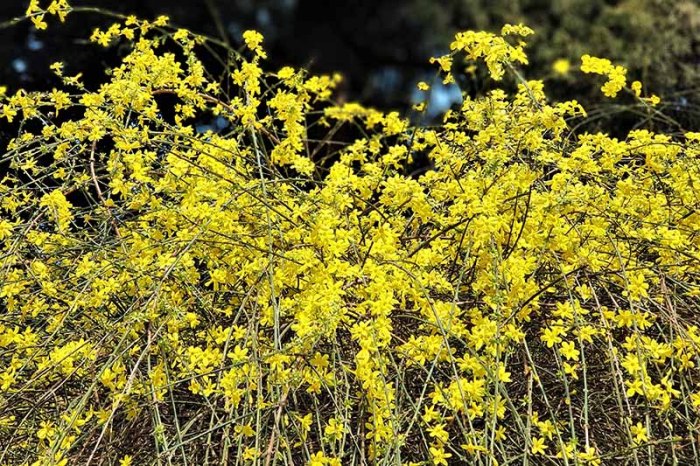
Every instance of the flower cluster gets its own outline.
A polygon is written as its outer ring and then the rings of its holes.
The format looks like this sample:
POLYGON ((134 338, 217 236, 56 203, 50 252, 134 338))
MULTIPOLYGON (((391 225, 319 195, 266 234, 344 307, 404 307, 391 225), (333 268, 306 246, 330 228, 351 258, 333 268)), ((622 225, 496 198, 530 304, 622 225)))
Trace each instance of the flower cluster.
POLYGON ((585 73, 590 73, 603 75, 607 77, 608 81, 601 87, 601 91, 608 97, 614 97, 626 86, 626 69, 621 66, 615 66, 608 59, 593 57, 587 54, 581 57, 581 70, 585 73))
POLYGON ((42 30, 46 29, 48 25, 45 21, 45 15, 57 16, 61 22, 65 21, 66 17, 71 10, 71 8, 67 0, 51 0, 51 3, 45 8, 41 7, 39 0, 30 0, 29 4, 25 12, 26 17, 30 18, 33 24, 38 30, 42 30))
POLYGON ((454 78, 450 72, 452 65, 453 56, 458 53, 464 54, 465 58, 471 61, 483 59, 487 65, 491 78, 497 81, 501 80, 505 73, 504 66, 514 63, 528 64, 527 56, 524 51, 525 42, 521 40, 515 47, 506 40, 508 36, 516 36, 525 37, 534 33, 533 30, 523 25, 514 25, 506 24, 501 31, 501 35, 483 31, 467 31, 458 33, 450 46, 452 54, 430 59, 432 63, 439 63, 441 71, 446 72, 444 83, 452 82, 454 78))
MULTIPOLYGON (((96 44, 130 43, 131 51, 96 90, 55 68, 64 89, 2 96, 0 106, 7 120, 23 123, 0 158, 8 168, 0 187, 0 464, 53 465, 86 464, 104 457, 120 465, 209 463, 330 465, 382 463, 424 465, 521 463, 595 466, 625 460, 633 464, 691 464, 697 456, 700 403, 700 322, 697 303, 700 295, 700 132, 674 137, 638 128, 622 140, 603 134, 573 134, 571 121, 587 118, 577 101, 549 102, 542 81, 521 81, 512 94, 498 88, 465 100, 434 127, 414 127, 396 112, 385 113, 354 103, 335 105, 331 98, 337 76, 313 76, 291 67, 265 72, 262 35, 246 31, 241 50, 229 50, 215 40, 170 27, 165 16, 150 22, 131 17, 91 36, 96 44), (220 81, 206 70, 201 56, 221 52, 231 63, 220 81), (429 169, 417 177, 408 172, 418 155, 429 159, 429 169), (197 121, 221 121, 218 129, 197 130, 197 121), (355 136, 337 142, 333 137, 342 130, 355 136)), ((531 34, 524 26, 505 26, 501 36, 471 31, 457 35, 452 50, 470 60, 483 60, 496 80, 525 60, 523 45, 509 46, 502 36, 531 34)), ((604 60, 583 57, 586 71, 608 75, 607 93, 616 94, 625 83, 625 73, 604 60)), ((451 74, 450 58, 440 61, 446 80, 451 74)))

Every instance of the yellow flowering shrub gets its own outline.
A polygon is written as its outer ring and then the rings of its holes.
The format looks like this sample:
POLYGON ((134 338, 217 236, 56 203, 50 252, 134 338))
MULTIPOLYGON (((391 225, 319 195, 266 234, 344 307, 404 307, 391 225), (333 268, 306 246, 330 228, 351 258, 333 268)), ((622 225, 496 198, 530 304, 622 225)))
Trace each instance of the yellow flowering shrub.
MULTIPOLYGON (((131 51, 95 90, 53 68, 65 84, 59 91, 6 94, 0 102, 3 118, 18 125, 0 160, 7 168, 0 184, 0 464, 53 465, 86 464, 421 464, 562 464, 696 464, 699 449, 700 261, 700 132, 674 136, 638 129, 623 139, 572 132, 573 122, 587 117, 577 101, 549 102, 542 81, 525 81, 515 65, 528 62, 520 38, 533 32, 524 26, 505 26, 500 34, 468 32, 457 35, 450 55, 436 59, 446 80, 456 60, 484 62, 495 79, 512 75, 519 83, 514 93, 497 87, 484 96, 468 97, 435 127, 415 126, 395 112, 384 113, 355 103, 333 104, 332 91, 338 76, 312 76, 298 69, 265 70, 264 38, 257 32, 245 32, 241 50, 226 50, 230 61, 223 78, 209 74, 200 57, 223 43, 170 26, 164 16, 151 22, 129 17, 91 35, 97 45, 128 44, 131 51), (196 131, 195 122, 218 117, 227 123, 222 131, 196 131), (417 177, 408 172, 417 156, 428 157, 429 169, 417 177), (339 130, 356 131, 354 140, 333 140, 339 130)), ((623 90, 642 100, 638 87, 626 88, 625 70, 604 60, 584 56, 583 71, 607 75, 603 91, 611 96, 623 90)), ((33 0, 27 13, 33 21, 50 12, 33 0)), ((54 2, 57 15, 70 9, 64 2, 54 2)))

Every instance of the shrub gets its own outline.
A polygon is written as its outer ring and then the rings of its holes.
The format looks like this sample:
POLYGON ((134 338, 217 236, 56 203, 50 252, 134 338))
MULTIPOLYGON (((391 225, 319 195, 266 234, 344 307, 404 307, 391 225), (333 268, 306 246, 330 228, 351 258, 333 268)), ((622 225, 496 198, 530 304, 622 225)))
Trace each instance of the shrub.
MULTIPOLYGON (((86 89, 78 76, 64 76, 60 63, 54 66, 64 88, 2 97, 2 116, 20 126, 1 159, 8 171, 0 183, 0 304, 0 439, 2 464, 369 464, 694 464, 698 457, 698 351, 700 132, 674 138, 639 128, 620 141, 603 133, 574 136, 570 128, 587 116, 577 101, 550 103, 541 81, 526 81, 515 65, 527 62, 523 40, 532 30, 506 24, 500 34, 469 31, 456 35, 451 54, 434 59, 448 82, 460 59, 483 61, 492 77, 512 76, 520 82, 515 94, 499 89, 465 101, 436 127, 413 127, 396 112, 384 113, 353 103, 334 105, 331 92, 339 77, 314 76, 290 67, 266 73, 261 34, 245 32, 245 50, 226 50, 227 72, 211 77, 200 57, 225 48, 215 40, 170 27, 164 16, 151 22, 129 17, 91 36, 98 44, 128 43, 132 50, 96 90, 86 89), (216 117, 220 131, 197 132, 194 122, 216 117), (407 173, 419 156, 429 159, 429 170, 412 177, 407 173), (354 140, 335 139, 337 134, 358 135, 354 140)), ((640 82, 627 85, 627 70, 606 60, 585 55, 581 70, 606 76, 601 90, 610 97, 625 91, 641 110, 659 118, 656 96, 642 97, 640 82)), ((41 27, 45 15, 69 13, 66 2, 55 1, 45 10, 34 0, 27 14, 41 27)))

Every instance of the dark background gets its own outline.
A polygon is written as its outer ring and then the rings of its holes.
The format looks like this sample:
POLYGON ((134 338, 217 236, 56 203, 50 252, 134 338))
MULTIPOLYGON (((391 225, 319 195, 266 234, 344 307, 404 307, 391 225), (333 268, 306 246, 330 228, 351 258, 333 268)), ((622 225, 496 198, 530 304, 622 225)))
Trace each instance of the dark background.
MULTIPOLYGON (((582 78, 575 70, 583 53, 608 57, 630 68, 629 79, 641 79, 652 91, 664 97, 664 111, 673 113, 688 126, 697 127, 700 78, 700 2, 693 0, 191 0, 72 0, 72 6, 94 6, 147 18, 165 14, 170 16, 172 24, 220 38, 224 37, 234 45, 240 44, 241 31, 255 28, 265 34, 265 46, 268 51, 267 67, 273 70, 285 65, 304 66, 321 73, 340 71, 346 77, 337 97, 347 100, 355 100, 384 109, 406 109, 415 97, 415 83, 419 80, 434 80, 435 68, 427 63, 428 57, 446 53, 454 32, 467 29, 497 30, 506 22, 523 22, 537 31, 529 48, 531 64, 525 72, 528 77, 545 79, 548 91, 555 99, 576 98, 592 108, 603 101, 597 89, 601 83, 593 77, 582 78), (551 65, 558 58, 570 59, 573 71, 567 76, 554 75, 551 65)), ((0 31, 0 59, 5 65, 0 72, 0 84, 7 85, 10 91, 22 87, 30 90, 50 88, 57 85, 47 68, 53 61, 64 61, 68 75, 83 71, 87 84, 102 82, 105 68, 117 64, 121 51, 105 50, 86 42, 94 27, 111 23, 98 15, 73 12, 63 26, 53 17, 47 17, 49 29, 36 32, 28 21, 0 31)), ((459 90, 436 85, 432 108, 444 108, 459 100, 459 90)), ((29 0, 5 0, 0 2, 0 21, 22 15, 29 0)), ((470 92, 477 93, 487 85, 483 75, 478 74, 460 83, 470 92)))

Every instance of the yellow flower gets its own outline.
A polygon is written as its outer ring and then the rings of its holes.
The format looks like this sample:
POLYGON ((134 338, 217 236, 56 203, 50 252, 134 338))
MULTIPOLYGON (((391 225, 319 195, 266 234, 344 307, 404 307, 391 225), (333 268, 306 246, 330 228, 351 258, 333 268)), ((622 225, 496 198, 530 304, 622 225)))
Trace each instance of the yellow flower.
POLYGON ((431 446, 429 449, 432 459, 432 464, 436 466, 442 465, 447 466, 448 464, 447 460, 452 457, 452 453, 446 453, 442 447, 431 446))
POLYGON ((41 421, 40 425, 41 427, 36 434, 39 439, 43 440, 52 438, 56 434, 56 430, 51 422, 41 421))
POLYGON ((651 97, 645 98, 643 98, 643 100, 653 107, 657 106, 661 101, 661 99, 656 95, 651 95, 651 97))
POLYGON ((345 431, 345 427, 342 421, 335 418, 331 418, 328 423, 324 430, 326 437, 332 440, 337 441, 341 440, 343 435, 345 431))
POLYGON ((644 395, 644 387, 641 380, 636 379, 631 381, 624 381, 627 386, 626 394, 629 398, 636 394, 640 395, 644 395))
POLYGON ((576 347, 575 343, 567 341, 562 343, 561 348, 561 353, 566 359, 571 360, 578 360, 580 352, 576 347))
POLYGON ((555 60, 552 66, 553 71, 558 75, 563 76, 567 75, 569 73, 571 66, 570 60, 563 58, 555 60))
POLYGON ((307 466, 324 466, 327 460, 327 458, 322 451, 313 454, 307 464, 307 466))
POLYGON ((12 231, 14 227, 13 223, 8 220, 4 219, 0 221, 0 241, 10 236, 12 231))
POLYGON ((649 289, 649 285, 646 282, 645 277, 643 273, 637 273, 629 276, 629 282, 628 291, 630 299, 634 300, 638 300, 648 296, 647 290, 649 289))
POLYGON ((582 63, 580 69, 585 73, 593 73, 607 76, 608 80, 601 88, 602 92, 609 97, 615 97, 620 90, 625 87, 626 81, 625 75, 627 71, 624 67, 613 65, 608 59, 598 58, 586 54, 581 57, 582 63))
POLYGON ((631 88, 634 93, 637 97, 640 97, 642 88, 642 83, 639 81, 635 81, 631 84, 631 88))
POLYGON ((536 455, 539 454, 544 454, 547 447, 545 444, 545 439, 541 437, 536 437, 538 438, 533 437, 531 440, 531 453, 536 455))
POLYGON ((637 445, 648 441, 647 431, 645 426, 640 422, 635 425, 631 426, 630 430, 633 437, 633 442, 637 445))
POLYGON ((256 56, 263 58, 266 58, 266 54, 261 46, 263 39, 263 35, 257 31, 252 30, 248 30, 243 33, 243 38, 246 45, 249 49, 255 52, 256 56))
POLYGON ((243 425, 238 425, 235 427, 235 431, 240 434, 247 437, 252 437, 255 435, 255 431, 250 424, 247 424, 243 425))
POLYGON ((161 15, 157 17, 155 21, 153 21, 153 25, 161 27, 167 25, 170 19, 167 15, 161 15))
POLYGON ((38 14, 40 15, 35 15, 31 17, 31 20, 37 30, 46 30, 48 26, 48 25, 44 20, 44 14, 38 14))
POLYGON ((561 327, 555 326, 553 327, 544 329, 543 333, 540 338, 544 342, 546 343, 547 347, 552 348, 556 344, 562 342, 560 335, 562 331, 561 327))
POLYGON ((307 435, 311 428, 313 421, 312 413, 307 413, 304 417, 298 416, 298 420, 300 423, 300 428, 302 435, 302 439, 305 439, 307 435))
POLYGON ((571 364, 567 362, 564 362, 563 365, 564 369, 564 373, 568 375, 573 379, 578 381, 578 374, 577 370, 578 370, 580 366, 576 363, 575 364, 571 364))
POLYGON ((488 453, 488 449, 481 445, 478 445, 473 443, 470 443, 466 444, 461 444, 460 447, 470 454, 475 454, 473 453, 479 452, 488 453))
POLYGON ((429 428, 428 431, 430 436, 434 439, 440 444, 445 444, 449 439, 449 433, 444 429, 445 425, 441 423, 429 428))
POLYGON ((697 392, 690 395, 690 397, 692 406, 697 409, 700 408, 700 392, 697 392))

